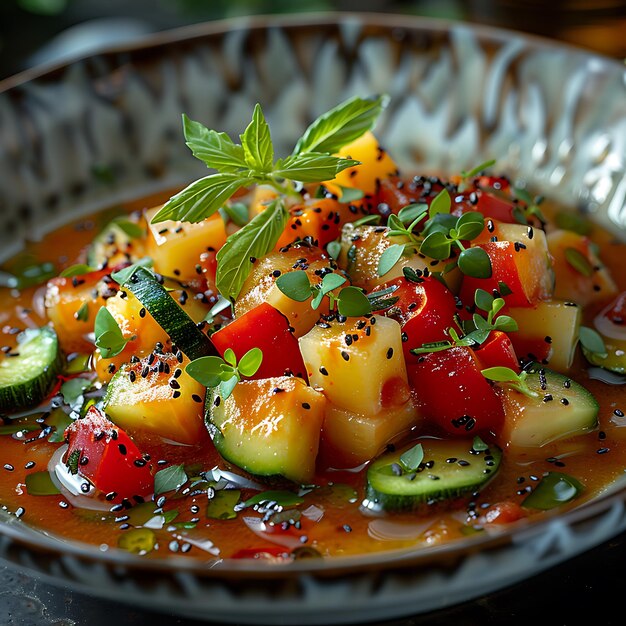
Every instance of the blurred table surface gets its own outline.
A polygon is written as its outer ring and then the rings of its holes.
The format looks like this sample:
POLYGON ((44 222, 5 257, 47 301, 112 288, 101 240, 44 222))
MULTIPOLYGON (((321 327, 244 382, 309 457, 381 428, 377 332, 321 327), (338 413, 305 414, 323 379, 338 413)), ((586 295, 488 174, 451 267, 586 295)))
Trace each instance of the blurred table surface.
MULTIPOLYGON (((90 46, 106 43, 107 29, 117 22, 117 40, 186 24, 245 12, 267 13, 294 10, 294 4, 301 10, 363 10, 362 3, 353 0, 292 2, 279 0, 253 2, 249 0, 224 0, 167 2, 109 0, 105 3, 88 0, 1 0, 0 9, 0 78, 33 65, 89 48, 85 46, 85 32, 90 46), (25 27, 30 36, 23 37, 25 27)), ((526 624, 529 620, 568 626, 587 619, 602 625, 622 623, 623 595, 626 585, 626 533, 593 550, 519 584, 469 602, 439 611, 386 622, 384 626, 441 626, 449 624, 492 626, 526 624)), ((619 59, 626 58, 626 2, 619 0, 554 0, 549 4, 539 0, 416 0, 398 1, 372 0, 367 10, 407 13, 466 20, 529 32, 563 41, 619 59)), ((133 607, 85 597, 66 588, 53 586, 0 566, 0 626, 58 626, 115 624, 119 626, 192 626, 201 623, 170 615, 151 613, 133 607)))

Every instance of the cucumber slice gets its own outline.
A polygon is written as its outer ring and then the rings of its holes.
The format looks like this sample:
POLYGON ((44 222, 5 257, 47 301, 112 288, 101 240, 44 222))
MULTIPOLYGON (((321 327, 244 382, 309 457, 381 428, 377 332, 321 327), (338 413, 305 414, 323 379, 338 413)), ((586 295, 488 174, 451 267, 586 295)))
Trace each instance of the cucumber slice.
POLYGON ((373 462, 367 472, 366 498, 370 508, 390 511, 409 511, 438 502, 455 499, 482 489, 496 474, 499 468, 503 452, 495 444, 482 449, 474 448, 474 440, 442 440, 425 438, 418 440, 423 449, 423 458, 416 471, 407 470, 401 460, 402 455, 416 444, 413 444, 395 452, 383 455, 373 462))
POLYGON ((17 340, 18 344, 15 352, 16 356, 5 357, 0 363, 0 410, 5 412, 37 405, 47 396, 63 366, 63 359, 59 346, 57 335, 53 329, 47 326, 37 329, 27 329, 18 336, 17 340))
POLYGON ((507 441, 509 445, 525 448, 538 448, 557 440, 591 431, 597 427, 599 406, 592 394, 581 385, 565 376, 539 365, 534 365, 529 371, 526 382, 530 390, 537 393, 537 397, 530 397, 510 388, 505 388, 502 395, 505 412, 505 423, 502 433, 503 441, 507 441))
POLYGON ((198 328, 194 322, 170 295, 153 273, 139 266, 123 285, 123 286, 131 291, 170 337, 175 346, 179 349, 191 360, 206 356, 220 356, 216 348, 207 336, 198 328))
POLYGON ((626 375, 626 342, 619 342, 615 340, 604 338, 605 344, 607 351, 606 355, 600 355, 587 349, 582 345, 583 355, 590 364, 621 375, 626 375))

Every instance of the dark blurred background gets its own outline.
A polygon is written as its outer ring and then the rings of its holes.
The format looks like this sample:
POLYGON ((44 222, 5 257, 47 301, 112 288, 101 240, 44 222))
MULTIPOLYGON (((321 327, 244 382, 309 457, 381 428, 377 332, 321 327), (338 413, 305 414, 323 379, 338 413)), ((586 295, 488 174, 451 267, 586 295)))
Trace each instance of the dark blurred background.
POLYGON ((0 79, 41 63, 47 63, 90 52, 109 43, 123 43, 138 36, 204 21, 244 15, 330 11, 358 11, 399 13, 462 20, 505 27, 549 37, 621 59, 626 57, 626 0, 310 0, 0 0, 0 79))

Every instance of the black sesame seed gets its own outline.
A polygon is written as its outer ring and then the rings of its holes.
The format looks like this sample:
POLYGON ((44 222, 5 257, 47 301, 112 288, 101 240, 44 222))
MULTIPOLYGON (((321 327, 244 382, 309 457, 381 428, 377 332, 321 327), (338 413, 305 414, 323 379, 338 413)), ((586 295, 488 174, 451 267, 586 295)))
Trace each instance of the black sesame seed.
POLYGON ((345 361, 349 361, 350 357, 349 353, 345 351, 341 351, 341 355, 342 357, 345 361))
POLYGON ((320 366, 319 371, 323 376, 328 376, 328 372, 324 366, 320 366))
POLYGON ((127 449, 125 445, 123 444, 118 444, 118 447, 119 451, 122 455, 126 455, 127 453, 127 449))
POLYGON ((301 405, 303 409, 308 410, 311 408, 309 403, 305 402, 301 405))
POLYGON ((387 359, 391 359, 393 357, 394 351, 392 347, 391 347, 387 350, 386 357, 387 359))

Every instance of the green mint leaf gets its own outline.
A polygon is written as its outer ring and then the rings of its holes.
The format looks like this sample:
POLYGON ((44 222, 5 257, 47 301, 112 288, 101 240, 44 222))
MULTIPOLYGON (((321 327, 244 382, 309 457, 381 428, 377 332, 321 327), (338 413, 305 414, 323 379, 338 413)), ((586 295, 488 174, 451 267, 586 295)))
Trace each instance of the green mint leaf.
POLYGON ((192 120, 183 113, 183 128, 187 146, 191 149, 194 156, 205 163, 209 167, 222 172, 233 172, 247 166, 243 147, 234 143, 226 133, 219 133, 206 127, 200 123, 192 120))
POLYGON ((152 267, 153 263, 152 259, 148 257, 144 257, 133 264, 111 274, 111 278, 117 282, 121 286, 129 282, 133 275, 139 268, 143 268, 147 269, 152 267))
POLYGON ((608 353, 605 343, 601 335, 595 330, 585 326, 581 326, 579 332, 579 339, 582 347, 602 358, 606 357, 608 353))
POLYGON ((341 243, 336 240, 327 243, 326 249, 328 254, 333 260, 337 260, 339 258, 341 251, 341 243))
POLYGON ((344 146, 357 139, 365 133, 373 128, 380 114, 387 105, 389 100, 388 96, 384 95, 365 99, 358 97, 350 98, 319 117, 310 125, 295 146, 294 154, 300 154, 312 152, 329 153, 336 153, 344 146))
POLYGON ((226 225, 229 221, 240 227, 244 226, 248 221, 248 207, 242 203, 235 203, 231 204, 226 204, 219 209, 219 212, 226 225))
POLYGON ((457 260, 458 266, 463 274, 476 278, 490 278, 492 274, 492 270, 491 261, 486 251, 479 247, 473 247, 462 251, 457 260))
POLYGON ((404 470, 408 472, 412 472, 417 470, 422 462, 424 457, 423 445, 419 443, 414 446, 403 453, 400 457, 400 463, 404 470))
POLYGON ((252 259, 261 258, 273 249, 283 231, 289 217, 282 200, 275 200, 264 211, 256 216, 245 226, 230 236, 217 255, 217 263, 216 284, 219 291, 224 297, 232 301, 236 299, 252 267, 252 259))
POLYGON ((124 338, 122 332, 113 316, 105 306, 101 307, 96 316, 94 325, 95 343, 103 358, 111 358, 119 354, 124 348, 129 340, 124 338))
POLYGON ((170 198, 152 219, 152 223, 157 223, 169 220, 198 223, 217 212, 232 195, 241 187, 248 187, 254 180, 240 173, 229 173, 225 172, 210 175, 193 182, 179 193, 170 198))
POLYGON ((404 226, 412 225, 416 221, 421 221, 428 213, 429 205, 422 203, 413 203, 415 204, 410 204, 404 207, 398 212, 397 218, 404 226))
POLYGON ((420 246, 420 253, 437 260, 443 260, 449 258, 451 253, 451 241, 443 232, 435 231, 425 237, 420 246))
POLYGON ((272 171, 274 159, 274 152, 269 127, 264 116, 260 105, 257 103, 254 109, 252 120, 242 135, 240 135, 242 145, 246 164, 250 169, 258 172, 267 173, 272 171))
POLYGON ((95 269, 85 264, 75 264, 63 270, 59 275, 61 277, 69 278, 86 274, 95 271, 95 269))
POLYGON ((291 180, 305 183, 322 181, 334 179, 337 174, 345 169, 359 165, 361 162, 351 159, 337 157, 325 154, 315 153, 305 153, 307 154, 292 155, 284 159, 280 159, 277 163, 273 171, 273 175, 291 180))
POLYGON ((548 472, 541 480, 534 489, 521 503, 523 507, 544 510, 552 509, 571 501, 580 495, 584 490, 584 486, 575 478, 566 474, 558 472, 548 472))
POLYGON ((480 174, 485 170, 495 165, 496 161, 494 158, 490 160, 486 161, 468 171, 461 171, 461 178, 472 178, 480 174))
POLYGON ((456 223, 457 237, 460 240, 471 240, 477 237, 484 230, 484 218, 482 214, 472 211, 464 214, 459 217, 456 223))
POLYGON ((494 300, 494 298, 491 294, 486 291, 482 289, 476 289, 474 297, 474 301, 477 307, 482 310, 487 312, 491 311, 494 300))
POLYGON ((341 195, 338 199, 340 203, 349 204, 355 202, 363 198, 365 194, 361 189, 343 186, 339 186, 341 191, 341 195))
POLYGON ((405 248, 405 244, 393 244, 386 249, 385 249, 379 259, 378 268, 378 275, 381 277, 388 273, 393 268, 403 255, 405 248))
POLYGON ((170 466, 158 471, 154 477, 154 489, 155 495, 157 495, 172 491, 176 491, 187 482, 188 478, 183 464, 174 466, 170 466))
POLYGON ((221 368, 224 364, 224 360, 216 356, 209 356, 196 359, 188 364, 185 369, 186 373, 188 374, 202 385, 208 388, 213 388, 218 386, 222 380, 221 376, 222 372, 221 368))
POLYGON ((60 443, 65 441, 65 429, 75 421, 61 409, 55 409, 49 416, 45 418, 45 425, 53 427, 53 429, 47 440, 52 443, 60 443))
POLYGON ((219 390, 221 397, 225 400, 230 396, 233 390, 239 381, 238 376, 234 375, 227 379, 222 381, 219 386, 219 390))
POLYGON ((433 218, 436 214, 449 214, 451 207, 451 198, 448 190, 444 187, 431 202, 429 208, 429 218, 433 218))
POLYGON ((241 375, 248 377, 253 376, 261 366, 263 358, 263 353, 261 349, 257 347, 254 347, 244 354, 239 361, 238 368, 241 375))
POLYGON ((84 301, 74 315, 75 319, 83 322, 87 322, 89 318, 89 303, 84 301))
POLYGON ((277 288, 284 294, 291 299, 298 302, 303 302, 309 299, 312 295, 312 287, 307 272, 297 270, 282 274, 277 278, 276 283, 277 288))
POLYGON ((349 286, 342 289, 339 294, 338 299, 338 310, 341 315, 348 317, 357 317, 368 314, 372 311, 372 306, 368 298, 361 289, 353 286, 349 286))
POLYGON ((295 506, 303 503, 304 499, 293 492, 280 490, 282 491, 268 491, 257 494, 242 503, 241 508, 248 508, 253 506, 266 504, 271 502, 284 507, 295 506))
POLYGON ((588 258, 577 249, 570 247, 564 249, 564 255, 567 262, 570 266, 580 274, 586 277, 591 277, 594 271, 593 267, 588 258))

